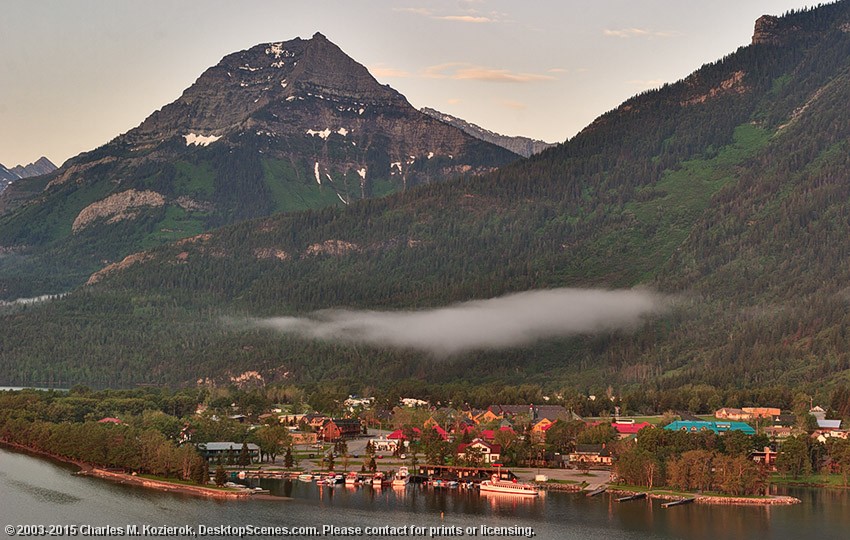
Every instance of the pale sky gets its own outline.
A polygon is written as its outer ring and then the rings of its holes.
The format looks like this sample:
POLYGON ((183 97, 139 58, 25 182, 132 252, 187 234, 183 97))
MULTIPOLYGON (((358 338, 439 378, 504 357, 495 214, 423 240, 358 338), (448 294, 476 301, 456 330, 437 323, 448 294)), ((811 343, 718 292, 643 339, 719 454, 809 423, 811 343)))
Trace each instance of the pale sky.
POLYGON ((558 143, 574 135, 599 115, 641 91, 681 79, 705 63, 712 62, 750 42, 755 19, 763 14, 778 14, 815 4, 798 0, 339 0, 3 0, 0 39, 0 162, 8 167, 32 162, 44 154, 58 165, 74 155, 97 147, 140 124, 153 111, 176 99, 202 72, 228 54, 260 43, 310 37, 318 30, 357 61, 367 66, 376 78, 402 92, 416 108, 428 106, 507 135, 522 135, 558 143))

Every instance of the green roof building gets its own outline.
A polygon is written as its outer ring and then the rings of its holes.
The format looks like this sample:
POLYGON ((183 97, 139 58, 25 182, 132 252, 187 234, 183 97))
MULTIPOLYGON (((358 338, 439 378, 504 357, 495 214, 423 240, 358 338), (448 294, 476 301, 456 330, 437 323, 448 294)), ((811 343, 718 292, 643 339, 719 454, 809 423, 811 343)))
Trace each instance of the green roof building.
POLYGON ((663 428, 667 430, 678 431, 683 431, 695 433, 703 431, 712 431, 718 434, 730 431, 741 431, 748 435, 755 435, 756 433, 753 427, 743 422, 729 421, 675 421, 663 428))

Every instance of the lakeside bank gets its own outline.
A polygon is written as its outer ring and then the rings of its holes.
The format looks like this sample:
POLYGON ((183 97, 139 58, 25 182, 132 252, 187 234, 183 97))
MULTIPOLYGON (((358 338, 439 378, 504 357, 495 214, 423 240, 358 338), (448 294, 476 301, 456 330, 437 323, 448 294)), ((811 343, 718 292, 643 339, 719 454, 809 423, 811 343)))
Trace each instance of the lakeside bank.
POLYGON ((693 498, 696 504, 719 505, 752 506, 774 506, 779 505, 786 506, 802 503, 799 498, 783 495, 774 495, 759 497, 750 497, 715 495, 705 495, 697 493, 686 493, 668 492, 664 490, 655 491, 645 490, 638 490, 614 487, 609 487, 607 492, 616 495, 628 496, 646 492, 647 498, 668 501, 679 501, 693 498))
POLYGON ((0 445, 27 454, 75 466, 79 470, 72 474, 80 476, 89 476, 104 479, 117 483, 142 487, 159 491, 214 499, 237 500, 242 500, 252 497, 258 497, 247 490, 235 490, 214 487, 174 483, 163 480, 156 480, 125 473, 112 471, 96 467, 95 465, 18 444, 0 440, 0 445))

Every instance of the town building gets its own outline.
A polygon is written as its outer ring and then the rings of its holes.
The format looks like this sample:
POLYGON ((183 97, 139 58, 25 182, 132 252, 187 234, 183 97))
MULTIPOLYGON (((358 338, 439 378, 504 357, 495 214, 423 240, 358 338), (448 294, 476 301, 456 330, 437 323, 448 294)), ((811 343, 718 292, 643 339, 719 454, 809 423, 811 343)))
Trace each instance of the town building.
POLYGON ((779 408, 769 407, 743 407, 742 410, 746 413, 750 414, 754 418, 764 418, 771 419, 781 414, 781 410, 779 408))
POLYGON ((398 447, 400 443, 400 439, 389 439, 385 437, 378 437, 370 440, 371 445, 375 452, 395 452, 398 447))
POLYGON ((763 466, 769 471, 773 472, 777 471, 775 463, 779 453, 766 446, 760 451, 754 451, 749 454, 750 459, 763 466))
MULTIPOLYGON (((243 444, 226 441, 224 442, 210 442, 197 444, 196 447, 201 456, 210 461, 216 461, 220 458, 224 461, 231 455, 235 461, 238 458, 242 450, 243 444)), ((252 462, 257 459, 259 455, 259 446, 253 443, 247 443, 248 452, 252 462)))
POLYGON ((715 418, 724 420, 743 421, 748 421, 754 418, 753 415, 741 409, 725 407, 715 411, 714 416, 715 418))
POLYGON ((577 444, 575 451, 569 454, 569 461, 570 465, 579 467, 584 466, 610 466, 613 462, 613 458, 606 444, 577 444))
POLYGON ((362 430, 360 419, 327 419, 322 426, 320 432, 322 441, 333 442, 343 439, 347 439, 356 437, 361 434, 362 430))
POLYGON ((638 423, 630 422, 615 421, 612 425, 617 434, 619 439, 624 439, 636 436, 639 431, 648 427, 650 428, 654 426, 648 422, 642 422, 638 423))
POLYGON ((711 431, 718 434, 730 431, 740 431, 748 435, 756 435, 754 427, 742 422, 728 421, 702 421, 680 420, 667 425, 663 429, 675 431, 684 431, 694 433, 705 431, 711 431))
POLYGON ((476 438, 472 442, 460 444, 457 449, 456 453, 458 460, 465 461, 470 449, 477 449, 480 453, 482 459, 482 463, 489 464, 498 463, 501 457, 501 446, 497 444, 492 444, 480 438, 476 438))

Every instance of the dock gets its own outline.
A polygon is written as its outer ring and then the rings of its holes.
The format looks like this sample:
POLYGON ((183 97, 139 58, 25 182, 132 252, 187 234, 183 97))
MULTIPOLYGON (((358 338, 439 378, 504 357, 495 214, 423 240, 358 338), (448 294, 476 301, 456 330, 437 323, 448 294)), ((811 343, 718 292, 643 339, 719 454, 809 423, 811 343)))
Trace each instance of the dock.
POLYGON ((427 479, 436 478, 447 480, 455 480, 461 482, 471 482, 478 483, 484 480, 488 480, 492 475, 497 474, 501 480, 513 480, 518 478, 510 469, 503 467, 498 468, 488 467, 465 467, 427 464, 425 465, 420 465, 416 474, 427 479))
POLYGON ((619 503, 631 501, 636 500, 647 499, 647 492, 643 492, 618 498, 615 500, 619 503))
POLYGON ((684 499, 662 503, 661 506, 662 508, 666 508, 692 503, 696 500, 696 497, 692 497, 690 498, 684 499))
POLYGON ((593 497, 599 495, 603 493, 607 490, 607 486, 602 486, 598 488, 591 491, 586 494, 586 497, 593 497))

